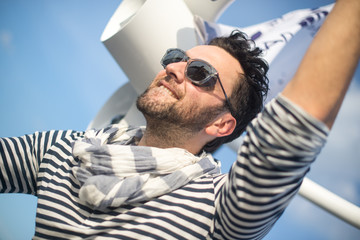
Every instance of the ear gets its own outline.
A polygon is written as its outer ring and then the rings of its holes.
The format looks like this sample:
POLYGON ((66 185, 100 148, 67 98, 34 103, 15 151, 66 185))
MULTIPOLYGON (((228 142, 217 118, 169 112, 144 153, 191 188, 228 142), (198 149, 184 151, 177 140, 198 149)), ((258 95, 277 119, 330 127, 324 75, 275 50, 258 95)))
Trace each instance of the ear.
POLYGON ((221 137, 229 135, 234 131, 236 124, 236 119, 228 112, 220 116, 211 123, 205 128, 205 131, 208 135, 216 137, 221 137))

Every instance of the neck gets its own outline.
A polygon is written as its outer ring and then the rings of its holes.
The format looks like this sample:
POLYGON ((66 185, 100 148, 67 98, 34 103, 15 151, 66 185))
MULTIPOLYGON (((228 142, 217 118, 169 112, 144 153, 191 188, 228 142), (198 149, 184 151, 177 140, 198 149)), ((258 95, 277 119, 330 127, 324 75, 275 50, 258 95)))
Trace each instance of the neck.
POLYGON ((146 146, 162 148, 171 148, 175 147, 178 148, 182 148, 188 151, 193 154, 198 154, 201 150, 205 144, 201 142, 200 134, 188 131, 185 129, 174 125, 170 126, 165 126, 162 124, 155 124, 147 123, 147 127, 145 132, 139 143, 139 146, 146 146))

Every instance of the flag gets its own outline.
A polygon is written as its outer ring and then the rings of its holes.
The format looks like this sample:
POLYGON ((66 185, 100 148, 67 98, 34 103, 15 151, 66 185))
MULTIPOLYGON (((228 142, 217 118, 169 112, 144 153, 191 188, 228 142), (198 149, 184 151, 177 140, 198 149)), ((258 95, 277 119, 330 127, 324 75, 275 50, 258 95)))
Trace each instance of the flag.
POLYGON ((302 58, 316 33, 331 10, 334 4, 324 6, 314 9, 301 9, 290 12, 278 18, 254 25, 242 28, 206 21, 196 15, 195 20, 195 27, 199 44, 205 44, 215 37, 224 36, 228 36, 233 30, 237 29, 247 34, 247 36, 255 42, 256 46, 262 49, 264 54, 263 58, 269 63, 270 67, 268 74, 269 80, 269 93, 266 101, 270 100, 278 94, 286 85, 295 73, 302 58))

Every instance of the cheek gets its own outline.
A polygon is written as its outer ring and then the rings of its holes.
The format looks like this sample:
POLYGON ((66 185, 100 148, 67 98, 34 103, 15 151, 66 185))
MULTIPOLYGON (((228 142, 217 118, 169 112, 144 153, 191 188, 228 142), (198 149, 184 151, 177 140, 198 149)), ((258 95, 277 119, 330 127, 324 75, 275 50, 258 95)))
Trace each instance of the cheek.
POLYGON ((203 93, 200 88, 194 85, 189 81, 187 79, 188 83, 187 81, 184 85, 185 98, 191 102, 198 103, 201 101, 201 96, 202 98, 203 93))
POLYGON ((205 106, 212 107, 222 105, 222 98, 223 94, 221 89, 219 93, 217 88, 213 89, 212 90, 204 87, 199 87, 194 85, 190 83, 190 85, 186 85, 186 94, 193 103, 194 104, 198 104, 196 105, 207 107, 205 106))
POLYGON ((185 104, 192 107, 192 108, 196 108, 200 109, 204 107, 210 106, 213 104, 213 100, 206 91, 202 90, 202 89, 191 84, 193 86, 187 86, 186 90, 185 99, 185 104))

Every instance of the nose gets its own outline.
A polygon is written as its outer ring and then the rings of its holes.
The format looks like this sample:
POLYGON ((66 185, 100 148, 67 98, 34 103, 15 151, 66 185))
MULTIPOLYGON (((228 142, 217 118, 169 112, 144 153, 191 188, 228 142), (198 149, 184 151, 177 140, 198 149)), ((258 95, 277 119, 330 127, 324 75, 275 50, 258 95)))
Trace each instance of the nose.
POLYGON ((165 69, 167 75, 172 77, 176 82, 180 84, 181 83, 185 81, 185 70, 187 63, 188 62, 177 62, 175 63, 171 63, 166 66, 165 69))

